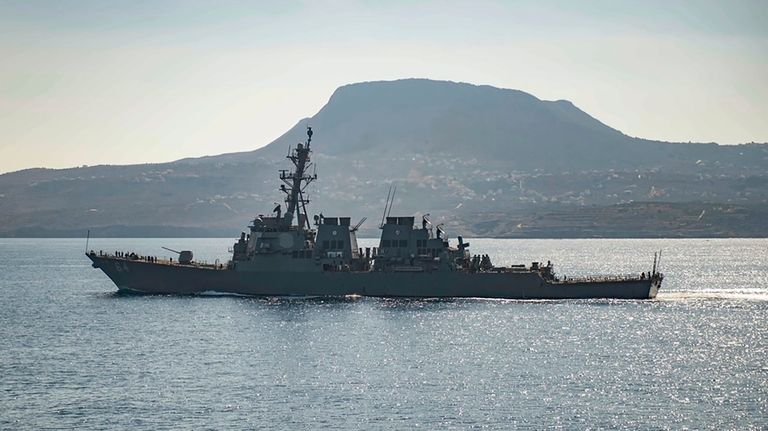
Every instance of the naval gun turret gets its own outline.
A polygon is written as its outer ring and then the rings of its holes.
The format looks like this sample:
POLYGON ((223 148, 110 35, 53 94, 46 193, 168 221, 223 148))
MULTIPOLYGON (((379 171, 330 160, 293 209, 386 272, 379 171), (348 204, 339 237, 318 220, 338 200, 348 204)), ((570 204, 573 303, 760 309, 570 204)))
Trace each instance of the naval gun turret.
POLYGON ((191 264, 193 260, 193 255, 192 251, 188 250, 177 251, 166 247, 161 247, 164 249, 171 252, 178 254, 178 263, 183 264, 191 264))

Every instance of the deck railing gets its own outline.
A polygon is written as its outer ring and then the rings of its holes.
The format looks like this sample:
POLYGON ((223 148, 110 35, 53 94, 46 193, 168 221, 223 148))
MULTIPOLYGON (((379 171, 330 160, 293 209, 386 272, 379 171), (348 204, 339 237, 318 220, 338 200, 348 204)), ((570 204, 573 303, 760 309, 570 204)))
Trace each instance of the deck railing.
POLYGON ((183 265, 176 260, 152 256, 145 256, 130 252, 125 252, 111 253, 100 251, 97 253, 91 250, 88 254, 104 258, 137 262, 151 263, 152 264, 174 266, 188 266, 209 269, 214 269, 219 270, 227 268, 227 265, 223 263, 217 263, 211 264, 206 261, 194 261, 183 265))

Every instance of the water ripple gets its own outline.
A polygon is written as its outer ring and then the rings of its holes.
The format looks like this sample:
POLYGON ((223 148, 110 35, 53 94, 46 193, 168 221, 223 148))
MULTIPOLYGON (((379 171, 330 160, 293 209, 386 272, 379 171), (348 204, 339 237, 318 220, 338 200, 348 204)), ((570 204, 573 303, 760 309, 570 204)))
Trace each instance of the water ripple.
MULTIPOLYGON (((33 244, 18 240, 0 240, 0 296, 0 429, 202 429, 243 428, 308 429, 468 429, 765 429, 768 425, 768 318, 768 249, 766 240, 471 240, 476 252, 496 255, 498 264, 552 259, 563 274, 644 272, 654 249, 664 248, 666 280, 657 301, 594 300, 528 301, 474 299, 258 298, 203 296, 141 296, 117 294, 108 279, 88 265, 80 241, 50 240, 33 244)), ((208 240, 172 240, 212 262, 230 241, 208 240)), ((96 240, 106 249, 152 249, 169 240, 96 240)))

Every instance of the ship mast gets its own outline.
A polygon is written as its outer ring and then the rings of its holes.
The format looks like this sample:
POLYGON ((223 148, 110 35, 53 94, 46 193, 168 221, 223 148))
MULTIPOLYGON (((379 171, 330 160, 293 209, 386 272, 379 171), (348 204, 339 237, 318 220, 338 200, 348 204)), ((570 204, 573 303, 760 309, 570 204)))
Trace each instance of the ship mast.
POLYGON ((299 143, 296 148, 286 157, 293 162, 295 169, 291 172, 284 170, 280 170, 280 179, 286 184, 279 188, 286 194, 285 200, 286 204, 286 212, 280 221, 281 228, 288 230, 291 226, 293 221, 294 213, 298 214, 299 223, 299 228, 302 229, 306 226, 308 227, 308 221, 306 205, 310 201, 305 198, 304 191, 309 184, 317 178, 317 174, 307 174, 312 165, 310 158, 310 144, 313 133, 311 127, 307 126, 307 139, 305 144, 299 143), (301 215, 303 215, 303 221, 301 215))

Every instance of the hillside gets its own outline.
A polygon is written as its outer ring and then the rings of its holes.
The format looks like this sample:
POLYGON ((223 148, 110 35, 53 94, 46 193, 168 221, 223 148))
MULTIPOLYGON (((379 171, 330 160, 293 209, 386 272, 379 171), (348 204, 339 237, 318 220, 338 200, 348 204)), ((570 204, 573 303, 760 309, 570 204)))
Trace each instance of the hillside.
MULTIPOLYGON (((476 235, 520 236, 519 228, 469 222, 489 215, 515 212, 550 217, 554 214, 584 214, 586 208, 608 208, 604 211, 586 211, 598 227, 589 230, 578 224, 557 231, 564 236, 600 236, 611 231, 612 208, 639 202, 691 206, 725 203, 759 215, 768 201, 768 144, 731 145, 667 143, 629 137, 607 126, 566 101, 543 101, 521 91, 448 82, 411 79, 396 81, 360 83, 338 88, 317 115, 300 121, 277 140, 258 150, 146 165, 86 167, 60 170, 34 169, 0 175, 0 236, 42 236, 77 235, 89 228, 106 235, 235 235, 255 214, 267 212, 279 198, 276 170, 287 167, 284 157, 289 147, 303 140, 308 123, 314 128, 314 157, 320 179, 310 188, 311 211, 377 218, 390 183, 399 185, 395 210, 404 213, 431 212, 476 235)), ((766 228, 738 229, 744 218, 728 218, 726 210, 718 228, 702 231, 664 226, 671 236, 768 236, 766 228)), ((656 236, 660 231, 651 222, 619 233, 628 236, 656 236)), ((635 205, 633 213, 641 219, 661 218, 658 208, 646 213, 647 205, 635 205)), ((522 236, 550 236, 542 229, 530 229, 522 236)))

